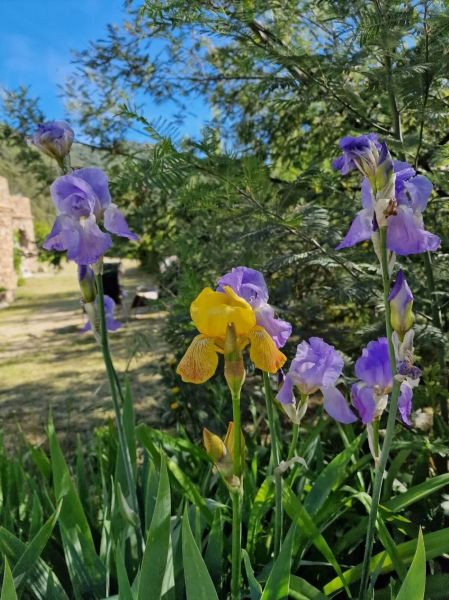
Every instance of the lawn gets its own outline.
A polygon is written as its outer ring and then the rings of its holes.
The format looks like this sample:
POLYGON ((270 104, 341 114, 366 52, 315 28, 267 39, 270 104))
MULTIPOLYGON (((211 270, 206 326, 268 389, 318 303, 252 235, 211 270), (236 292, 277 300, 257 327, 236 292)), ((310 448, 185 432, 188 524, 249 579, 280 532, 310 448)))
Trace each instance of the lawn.
MULTIPOLYGON (((46 271, 26 280, 24 285, 18 289, 16 302, 0 311, 0 414, 8 446, 19 425, 29 440, 38 441, 42 439, 49 409, 52 409, 58 431, 69 443, 74 434, 90 431, 113 416, 101 353, 92 334, 79 332, 85 320, 82 313, 75 265, 67 264, 59 271, 46 271)), ((158 362, 165 348, 161 332, 164 313, 156 304, 127 320, 119 308, 115 316, 124 322, 124 326, 110 337, 112 350, 119 372, 129 371, 132 375, 132 386, 136 409, 142 418, 149 420, 154 416, 154 407, 160 392, 160 377, 158 373, 158 362)), ((151 277, 139 270, 133 261, 124 260, 121 283, 128 294, 124 305, 129 308, 137 285, 152 285, 151 277)))

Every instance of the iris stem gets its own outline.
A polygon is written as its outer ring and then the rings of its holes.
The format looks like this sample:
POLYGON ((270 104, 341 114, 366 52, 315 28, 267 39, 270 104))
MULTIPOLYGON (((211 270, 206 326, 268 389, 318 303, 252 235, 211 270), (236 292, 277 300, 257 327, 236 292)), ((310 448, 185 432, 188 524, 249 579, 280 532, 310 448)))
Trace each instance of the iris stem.
POLYGON ((278 440, 274 411, 274 401, 273 394, 268 373, 263 370, 263 377, 265 397, 266 402, 271 441, 271 466, 274 473, 275 487, 275 503, 274 526, 274 558, 276 559, 279 554, 281 548, 283 533, 283 516, 282 493, 282 477, 277 468, 280 462, 280 440, 278 440))
POLYGON ((393 384, 390 401, 386 431, 378 463, 376 467, 373 486, 371 506, 369 515, 360 587, 359 600, 366 600, 369 582, 370 564, 374 540, 377 517, 381 493, 383 478, 385 472, 394 433, 400 387, 400 382, 394 378, 397 372, 396 361, 392 336, 390 306, 388 298, 390 289, 390 279, 388 271, 388 253, 386 245, 386 227, 381 227, 380 232, 381 260, 385 313, 385 321, 390 365, 393 377, 393 384))
POLYGON ((292 437, 289 449, 287 460, 291 460, 294 457, 298 442, 299 432, 299 424, 295 423, 293 424, 292 433, 292 437))
POLYGON ((137 516, 138 522, 136 529, 138 543, 139 555, 141 553, 142 545, 142 538, 139 509, 132 465, 123 425, 122 414, 117 391, 118 388, 121 397, 123 397, 120 387, 119 381, 113 365, 109 347, 108 336, 104 303, 104 293, 102 275, 96 275, 96 283, 98 295, 98 301, 100 317, 101 341, 101 346, 112 398, 115 413, 119 442, 119 447, 124 467, 127 484, 133 510, 137 516))
POLYGON ((240 600, 241 558, 242 526, 242 495, 243 491, 242 480, 242 459, 241 436, 240 394, 233 394, 232 397, 234 432, 233 459, 233 468, 234 474, 239 480, 239 486, 235 491, 231 491, 232 507, 232 554, 231 558, 232 562, 231 579, 231 600, 240 600))

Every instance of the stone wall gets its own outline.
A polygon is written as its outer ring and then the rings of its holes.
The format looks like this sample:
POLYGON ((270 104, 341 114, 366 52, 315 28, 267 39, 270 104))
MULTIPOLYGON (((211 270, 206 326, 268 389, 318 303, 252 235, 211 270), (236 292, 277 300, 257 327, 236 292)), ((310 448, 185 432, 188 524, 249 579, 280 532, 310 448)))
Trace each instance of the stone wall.
POLYGON ((22 196, 14 196, 10 194, 8 183, 4 177, 0 177, 0 298, 0 302, 10 302, 14 299, 17 282, 17 275, 14 269, 14 246, 18 244, 22 255, 21 264, 22 273, 26 276, 37 269, 37 254, 30 200, 22 196))

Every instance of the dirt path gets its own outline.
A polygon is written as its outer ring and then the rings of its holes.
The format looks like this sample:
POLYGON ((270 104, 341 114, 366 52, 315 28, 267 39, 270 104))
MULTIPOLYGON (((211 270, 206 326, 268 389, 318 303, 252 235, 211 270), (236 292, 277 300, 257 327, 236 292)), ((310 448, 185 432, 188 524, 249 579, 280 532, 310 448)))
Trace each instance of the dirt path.
MULTIPOLYGON (((90 431, 113 416, 108 386, 105 380, 101 354, 91 333, 81 333, 83 318, 80 306, 76 268, 72 263, 59 272, 43 273, 29 279, 18 291, 17 299, 13 305, 0 311, 0 422, 3 427, 8 445, 20 426, 27 438, 34 442, 42 440, 50 406, 57 429, 70 442, 76 433, 90 431)), ((140 419, 150 420, 161 391, 158 363, 165 351, 161 328, 165 314, 155 306, 124 323, 123 327, 111 335, 111 347, 117 370, 122 373, 129 363, 134 403, 140 419)), ((126 304, 131 302, 137 285, 151 284, 148 275, 142 274, 133 261, 123 261, 124 272, 121 282, 128 294, 126 304)), ((115 317, 123 320, 119 309, 115 317)))

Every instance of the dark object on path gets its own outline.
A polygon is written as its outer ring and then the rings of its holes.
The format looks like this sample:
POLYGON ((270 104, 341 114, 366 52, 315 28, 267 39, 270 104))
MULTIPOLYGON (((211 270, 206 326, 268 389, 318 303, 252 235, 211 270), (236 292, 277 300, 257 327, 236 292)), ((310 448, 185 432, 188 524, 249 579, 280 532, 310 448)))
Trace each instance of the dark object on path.
POLYGON ((139 286, 136 291, 136 293, 132 302, 131 310, 147 306, 158 299, 159 295, 158 291, 155 289, 150 289, 143 286, 139 286))
POLYGON ((121 262, 115 262, 113 263, 105 263, 102 277, 103 281, 104 293, 113 299, 116 304, 122 306, 122 290, 119 281, 120 270, 121 262))

